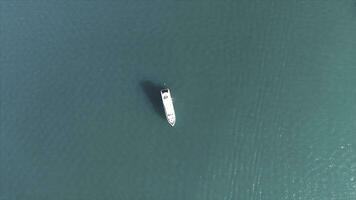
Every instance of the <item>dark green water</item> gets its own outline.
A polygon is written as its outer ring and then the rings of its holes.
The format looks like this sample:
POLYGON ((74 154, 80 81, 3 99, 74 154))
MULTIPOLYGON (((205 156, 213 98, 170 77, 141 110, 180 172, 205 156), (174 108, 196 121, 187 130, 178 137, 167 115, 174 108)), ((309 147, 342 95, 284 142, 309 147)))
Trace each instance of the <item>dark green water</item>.
POLYGON ((112 199, 131 200, 140 199, 188 200, 319 199, 356 199, 356 2, 351 0, 289 1, 271 1, 245 0, 224 2, 204 1, 80 1, 4 1, 0 2, 1 98, 1 117, 0 200, 22 199, 31 200, 53 199, 70 200, 112 199), (176 127, 171 128, 162 116, 157 89, 164 83, 170 87, 174 98, 177 117, 176 127))

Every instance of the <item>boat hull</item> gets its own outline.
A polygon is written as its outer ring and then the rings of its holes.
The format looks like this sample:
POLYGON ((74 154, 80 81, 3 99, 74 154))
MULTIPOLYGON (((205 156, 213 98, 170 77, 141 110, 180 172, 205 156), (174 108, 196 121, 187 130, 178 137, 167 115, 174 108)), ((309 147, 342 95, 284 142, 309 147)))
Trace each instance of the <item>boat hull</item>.
POLYGON ((171 98, 170 90, 168 89, 162 89, 161 92, 161 96, 163 105, 165 112, 166 117, 168 122, 171 126, 174 126, 176 121, 176 117, 174 108, 173 103, 172 96, 171 98))

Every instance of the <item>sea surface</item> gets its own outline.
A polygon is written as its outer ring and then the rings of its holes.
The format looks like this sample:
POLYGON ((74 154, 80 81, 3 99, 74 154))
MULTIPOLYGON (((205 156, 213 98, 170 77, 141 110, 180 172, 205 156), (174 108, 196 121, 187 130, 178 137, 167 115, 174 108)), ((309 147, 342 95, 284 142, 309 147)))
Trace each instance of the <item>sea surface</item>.
POLYGON ((0 4, 1 99, 0 176, 0 200, 85 200, 108 199, 133 200, 304 200, 356 200, 356 4, 354 0, 272 1, 252 0, 218 1, 207 0, 145 1, 66 1, 2 0, 0 4), (165 85, 170 88, 173 96, 177 119, 175 127, 170 127, 163 114, 159 91, 165 85))

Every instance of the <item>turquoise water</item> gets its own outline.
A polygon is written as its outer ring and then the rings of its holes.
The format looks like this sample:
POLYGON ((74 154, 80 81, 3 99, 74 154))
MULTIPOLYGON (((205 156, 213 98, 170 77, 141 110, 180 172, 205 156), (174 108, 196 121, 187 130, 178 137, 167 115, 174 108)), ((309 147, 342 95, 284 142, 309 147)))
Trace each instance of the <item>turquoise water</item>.
POLYGON ((0 199, 195 199, 356 199, 356 191, 356 7, 354 1, 241 1, 232 2, 196 1, 134 1, 108 2, 90 1, 61 2, 27 1, 2 1, 0 14, 1 86, 1 176, 0 199), (168 85, 173 95, 177 118, 175 128, 170 127, 164 117, 160 101, 159 90, 163 84, 168 85))

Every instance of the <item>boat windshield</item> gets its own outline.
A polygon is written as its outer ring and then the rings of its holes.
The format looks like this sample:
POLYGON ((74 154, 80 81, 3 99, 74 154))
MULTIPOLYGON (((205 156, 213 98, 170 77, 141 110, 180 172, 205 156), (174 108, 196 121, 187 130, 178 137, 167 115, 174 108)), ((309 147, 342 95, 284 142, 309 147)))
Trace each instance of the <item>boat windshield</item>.
POLYGON ((165 89, 160 92, 164 93, 167 93, 168 91, 168 89, 165 89))

